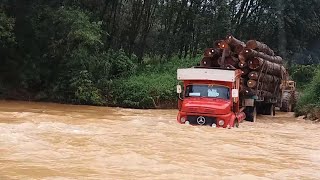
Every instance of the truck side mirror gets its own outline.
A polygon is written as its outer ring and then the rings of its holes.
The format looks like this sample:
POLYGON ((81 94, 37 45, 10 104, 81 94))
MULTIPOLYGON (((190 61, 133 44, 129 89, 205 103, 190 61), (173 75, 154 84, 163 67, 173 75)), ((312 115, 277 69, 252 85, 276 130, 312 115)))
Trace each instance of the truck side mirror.
POLYGON ((180 94, 181 94, 182 90, 181 85, 177 85, 176 87, 177 89, 177 93, 180 94))
POLYGON ((232 89, 232 97, 234 98, 238 98, 239 96, 239 90, 237 89, 232 89))

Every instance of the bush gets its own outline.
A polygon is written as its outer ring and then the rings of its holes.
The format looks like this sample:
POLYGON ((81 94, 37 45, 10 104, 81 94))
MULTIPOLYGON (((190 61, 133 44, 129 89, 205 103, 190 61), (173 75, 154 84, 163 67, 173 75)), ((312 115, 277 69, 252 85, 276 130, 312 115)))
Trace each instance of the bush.
POLYGON ((125 107, 140 108, 155 108, 160 106, 163 102, 175 100, 174 86, 176 81, 173 75, 166 73, 161 74, 144 74, 133 76, 128 79, 119 79, 114 82, 112 88, 112 95, 111 99, 113 100, 113 105, 125 107))
POLYGON ((129 76, 135 73, 135 71, 137 67, 135 63, 133 62, 137 62, 137 57, 133 55, 131 58, 127 56, 123 50, 115 51, 110 50, 108 53, 109 55, 109 59, 111 63, 111 70, 110 75, 111 73, 112 78, 115 78, 123 76, 129 76))
POLYGON ((166 63, 162 64, 152 65, 148 65, 138 71, 138 74, 127 78, 120 78, 114 81, 112 84, 110 95, 109 97, 110 101, 110 105, 117 106, 135 108, 143 108, 176 107, 176 94, 175 87, 177 83, 176 76, 176 72, 178 68, 189 67, 196 65, 200 58, 188 59, 181 59, 175 58, 170 61, 166 63))
POLYGON ((79 72, 79 75, 73 76, 75 77, 70 80, 70 90, 73 92, 75 92, 73 101, 79 104, 87 104, 87 103, 99 105, 103 104, 104 100, 102 99, 101 94, 98 88, 95 87, 91 79, 90 74, 88 71, 84 70, 79 72))
POLYGON ((304 90, 302 95, 298 101, 297 106, 295 112, 297 116, 311 114, 312 117, 316 118, 320 118, 319 113, 320 115, 320 69, 318 69, 310 84, 307 85, 305 90, 304 90))
POLYGON ((312 80, 312 79, 314 76, 318 67, 317 65, 300 65, 296 64, 296 65, 291 66, 289 70, 291 76, 293 80, 297 82, 297 85, 298 89, 304 89, 312 80))

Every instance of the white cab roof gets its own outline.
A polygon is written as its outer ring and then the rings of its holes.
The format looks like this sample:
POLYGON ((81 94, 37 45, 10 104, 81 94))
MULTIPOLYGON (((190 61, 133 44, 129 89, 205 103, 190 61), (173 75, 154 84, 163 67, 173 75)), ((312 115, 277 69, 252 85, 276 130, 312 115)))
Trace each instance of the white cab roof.
POLYGON ((177 79, 180 80, 208 80, 217 81, 234 82, 235 80, 235 71, 233 70, 216 69, 198 68, 187 68, 185 69, 178 69, 177 72, 177 79))

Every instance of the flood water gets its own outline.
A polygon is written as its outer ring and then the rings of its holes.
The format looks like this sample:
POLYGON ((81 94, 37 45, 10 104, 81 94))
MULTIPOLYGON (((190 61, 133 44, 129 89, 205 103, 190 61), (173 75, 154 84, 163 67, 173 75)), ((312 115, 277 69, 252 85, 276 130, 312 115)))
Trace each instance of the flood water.
POLYGON ((256 123, 245 122, 237 129, 218 129, 207 127, 180 125, 176 123, 177 110, 139 110, 101 107, 64 105, 49 103, 37 103, 10 101, 0 101, 0 180, 23 179, 122 179, 165 179, 194 179, 198 180, 209 179, 320 179, 320 124, 316 124, 300 119, 294 118, 292 113, 280 113, 275 117, 259 116, 256 123))

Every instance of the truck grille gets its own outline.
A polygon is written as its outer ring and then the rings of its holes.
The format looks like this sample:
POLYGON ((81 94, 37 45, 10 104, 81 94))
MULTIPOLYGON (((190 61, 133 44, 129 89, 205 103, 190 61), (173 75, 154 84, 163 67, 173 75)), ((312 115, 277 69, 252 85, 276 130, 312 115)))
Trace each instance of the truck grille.
POLYGON ((214 122, 216 125, 216 119, 212 117, 204 116, 187 116, 187 120, 188 120, 190 124, 195 125, 212 125, 214 122), (205 121, 203 124, 203 117, 205 121), (198 119, 199 117, 199 121, 198 119))

